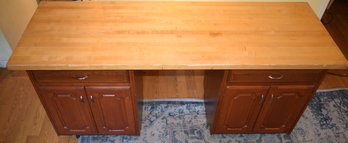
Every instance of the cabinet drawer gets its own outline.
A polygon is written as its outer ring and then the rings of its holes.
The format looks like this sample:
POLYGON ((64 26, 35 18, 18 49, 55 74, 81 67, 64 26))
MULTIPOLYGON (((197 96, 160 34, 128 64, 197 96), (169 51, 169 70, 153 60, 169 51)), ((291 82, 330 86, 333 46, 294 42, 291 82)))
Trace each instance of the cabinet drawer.
POLYGON ((95 83, 110 83, 114 82, 119 83, 129 83, 129 72, 127 71, 97 71, 66 71, 62 70, 64 71, 31 71, 34 78, 38 83, 95 83))
POLYGON ((228 82, 234 83, 237 82, 316 82, 320 79, 324 72, 323 70, 234 70, 229 72, 228 77, 228 82))

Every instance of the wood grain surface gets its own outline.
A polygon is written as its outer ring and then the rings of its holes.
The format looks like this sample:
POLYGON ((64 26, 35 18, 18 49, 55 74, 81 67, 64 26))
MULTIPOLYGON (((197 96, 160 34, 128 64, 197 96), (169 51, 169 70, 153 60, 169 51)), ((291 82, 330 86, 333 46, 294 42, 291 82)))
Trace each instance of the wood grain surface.
POLYGON ((8 68, 12 70, 73 70, 77 69, 86 70, 109 69, 152 69, 156 70, 163 69, 324 69, 347 68, 347 62, 343 55, 307 3, 285 3, 229 2, 82 2, 41 2, 8 63, 8 68))
POLYGON ((156 99, 179 98, 188 98, 201 99, 203 98, 204 90, 203 84, 204 78, 204 71, 200 70, 189 71, 187 70, 170 70, 162 71, 156 70, 152 71, 150 70, 148 71, 142 71, 143 83, 143 95, 145 99, 156 99))
POLYGON ((72 136, 58 136, 53 127, 32 85, 28 77, 25 72, 21 71, 8 71, 5 69, 0 68, 0 88, 0 126, 1 130, 0 135, 0 142, 3 143, 77 143, 76 137, 72 136))

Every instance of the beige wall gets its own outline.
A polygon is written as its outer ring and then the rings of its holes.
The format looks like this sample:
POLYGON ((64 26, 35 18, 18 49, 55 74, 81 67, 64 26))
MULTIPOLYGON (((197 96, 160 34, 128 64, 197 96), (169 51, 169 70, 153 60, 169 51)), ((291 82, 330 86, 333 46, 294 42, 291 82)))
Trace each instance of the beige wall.
POLYGON ((16 46, 23 32, 31 18, 37 7, 37 1, 35 0, 0 0, 0 28, 12 49, 16 46))

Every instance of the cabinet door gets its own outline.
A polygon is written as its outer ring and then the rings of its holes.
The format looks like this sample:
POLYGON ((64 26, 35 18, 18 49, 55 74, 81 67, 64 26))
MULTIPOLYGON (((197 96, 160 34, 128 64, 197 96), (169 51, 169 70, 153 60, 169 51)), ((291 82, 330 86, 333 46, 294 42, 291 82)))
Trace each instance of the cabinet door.
POLYGON ((46 107, 47 112, 50 118, 56 129, 58 134, 62 134, 66 135, 73 134, 92 134, 96 133, 96 131, 91 112, 89 106, 88 101, 85 95, 84 87, 71 87, 49 86, 40 87, 40 95, 46 107))
POLYGON ((272 86, 268 94, 265 102, 257 121, 255 125, 254 131, 264 133, 289 133, 292 129, 302 114, 312 96, 313 92, 315 88, 314 85, 281 85, 279 86, 272 86))
POLYGON ((227 86, 223 94, 219 99, 218 112, 215 117, 216 117, 213 133, 251 133, 254 123, 261 108, 265 97, 270 86, 227 86))
POLYGON ((87 94, 90 101, 92 112, 94 116, 98 130, 100 134, 137 134, 138 123, 137 117, 135 113, 135 104, 134 100, 131 95, 131 91, 129 86, 91 86, 86 88, 87 94))

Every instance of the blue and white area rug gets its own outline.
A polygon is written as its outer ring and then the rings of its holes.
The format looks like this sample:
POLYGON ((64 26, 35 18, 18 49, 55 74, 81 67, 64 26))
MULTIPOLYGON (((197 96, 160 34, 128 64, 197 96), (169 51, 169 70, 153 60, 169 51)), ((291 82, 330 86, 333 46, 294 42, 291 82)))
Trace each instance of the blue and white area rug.
POLYGON ((141 136, 81 136, 79 140, 80 143, 216 143, 232 143, 236 142, 249 143, 287 143, 291 142, 300 143, 348 143, 348 90, 337 90, 335 91, 318 92, 314 97, 294 129, 291 134, 251 134, 217 135, 210 135, 209 128, 206 123, 205 110, 202 102, 145 102, 142 120, 141 136))

